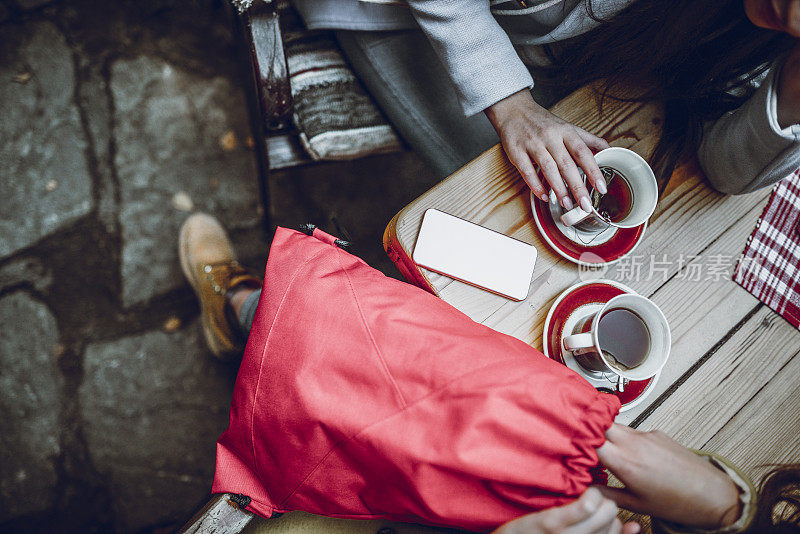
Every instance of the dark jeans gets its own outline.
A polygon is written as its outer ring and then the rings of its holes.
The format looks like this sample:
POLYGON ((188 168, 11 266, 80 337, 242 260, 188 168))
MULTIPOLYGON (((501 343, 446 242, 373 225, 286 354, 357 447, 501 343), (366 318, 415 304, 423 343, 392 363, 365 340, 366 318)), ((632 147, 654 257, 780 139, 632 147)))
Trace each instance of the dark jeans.
POLYGON ((244 334, 248 335, 252 327, 257 307, 261 293, 261 290, 256 290, 248 296, 243 304, 238 317, 240 325, 244 334))

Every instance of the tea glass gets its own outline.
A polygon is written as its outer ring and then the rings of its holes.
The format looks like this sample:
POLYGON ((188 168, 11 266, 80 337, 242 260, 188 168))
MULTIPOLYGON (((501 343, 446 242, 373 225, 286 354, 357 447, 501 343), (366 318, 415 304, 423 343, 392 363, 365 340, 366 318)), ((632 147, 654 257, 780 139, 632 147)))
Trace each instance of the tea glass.
POLYGON ((639 226, 647 221, 655 209, 658 198, 658 185, 653 171, 644 159, 633 151, 620 147, 610 147, 595 154, 595 159, 599 167, 607 167, 617 172, 627 183, 630 187, 631 193, 630 208, 625 216, 618 221, 612 222, 599 213, 594 206, 590 212, 585 211, 579 206, 562 214, 560 220, 566 226, 574 226, 583 230, 600 232, 610 227, 623 228, 631 228, 639 226))

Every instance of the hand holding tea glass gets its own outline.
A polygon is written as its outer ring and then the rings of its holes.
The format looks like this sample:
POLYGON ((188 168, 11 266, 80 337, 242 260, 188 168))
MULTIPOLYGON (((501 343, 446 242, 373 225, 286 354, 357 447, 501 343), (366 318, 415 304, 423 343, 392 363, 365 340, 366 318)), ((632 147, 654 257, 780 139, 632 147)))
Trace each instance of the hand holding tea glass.
POLYGON ((646 161, 633 151, 620 147, 612 147, 598 152, 592 157, 601 170, 605 193, 601 192, 599 188, 592 188, 590 195, 590 206, 588 210, 581 206, 567 211, 561 215, 560 220, 566 226, 577 226, 588 231, 602 231, 609 227, 624 228, 632 228, 644 224, 654 212, 658 199, 658 186, 654 173, 646 161))
POLYGON ((579 168, 583 170, 590 184, 602 194, 606 192, 604 179, 592 153, 610 147, 605 140, 557 117, 535 102, 527 88, 507 97, 486 109, 485 113, 500 137, 504 149, 509 159, 538 198, 549 202, 549 194, 534 168, 535 162, 561 205, 566 211, 575 207, 570 197, 570 192, 579 205, 587 211, 591 209, 589 194, 579 168))

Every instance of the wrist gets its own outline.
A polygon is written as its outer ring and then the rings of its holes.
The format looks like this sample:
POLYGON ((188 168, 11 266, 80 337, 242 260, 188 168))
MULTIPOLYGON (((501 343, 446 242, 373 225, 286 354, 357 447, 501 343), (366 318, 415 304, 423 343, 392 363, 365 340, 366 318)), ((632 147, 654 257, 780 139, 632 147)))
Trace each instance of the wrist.
POLYGON ((519 115, 524 109, 538 106, 531 95, 529 89, 525 88, 506 97, 485 109, 484 112, 490 121, 497 130, 501 129, 508 119, 519 115))

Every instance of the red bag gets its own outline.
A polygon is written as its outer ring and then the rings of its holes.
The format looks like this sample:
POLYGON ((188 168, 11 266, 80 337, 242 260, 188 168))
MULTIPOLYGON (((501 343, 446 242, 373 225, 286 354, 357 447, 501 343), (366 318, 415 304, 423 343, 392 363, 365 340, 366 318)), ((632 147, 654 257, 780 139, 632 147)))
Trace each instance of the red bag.
POLYGON ((246 509, 267 517, 278 511, 302 510, 328 516, 368 519, 378 518, 487 531, 520 515, 569 502, 585 490, 599 461, 596 452, 620 407, 615 396, 599 393, 578 375, 523 342, 476 323, 440 299, 416 287, 385 276, 335 245, 333 237, 316 229, 312 237, 278 227, 271 249, 260 303, 235 386, 228 428, 219 440, 213 491, 242 494, 252 499, 246 509))

